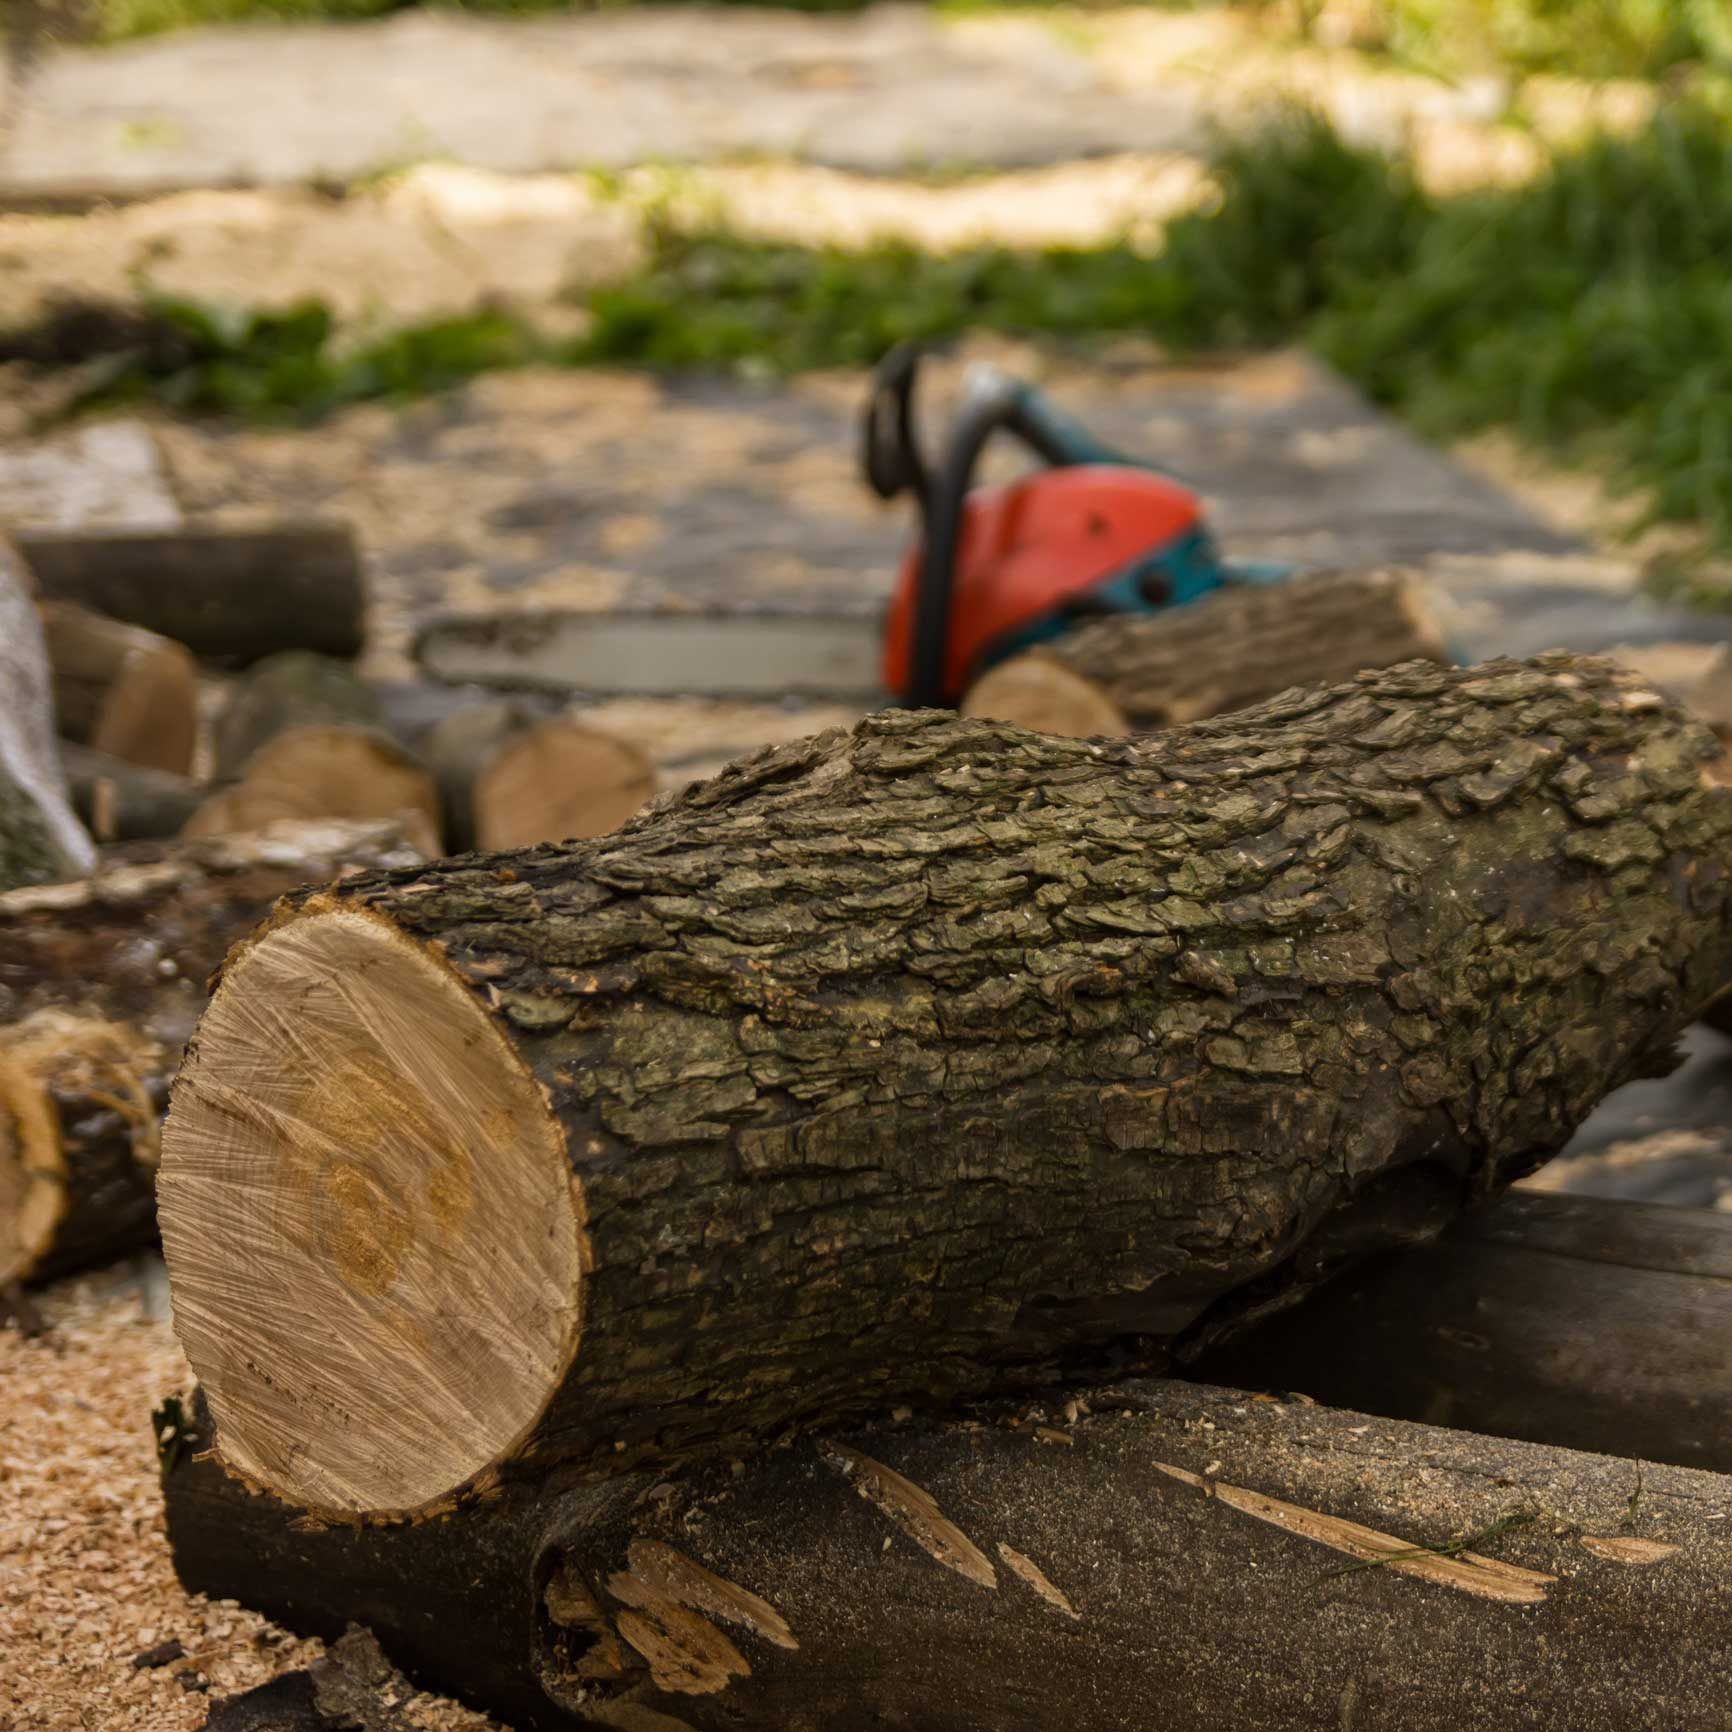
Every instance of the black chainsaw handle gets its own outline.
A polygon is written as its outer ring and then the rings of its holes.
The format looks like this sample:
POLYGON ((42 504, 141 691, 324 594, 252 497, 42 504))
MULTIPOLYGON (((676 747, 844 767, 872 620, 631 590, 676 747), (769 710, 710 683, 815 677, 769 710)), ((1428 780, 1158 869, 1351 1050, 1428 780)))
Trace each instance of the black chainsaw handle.
POLYGON ((876 367, 862 431, 862 467, 869 485, 881 499, 891 500, 907 489, 913 491, 924 515, 929 491, 929 473, 919 446, 914 420, 914 390, 922 351, 916 343, 899 343, 886 353, 876 367))
POLYGON ((936 477, 922 496, 923 537, 906 703, 911 708, 946 707, 945 666, 958 558, 967 502, 981 454, 995 433, 1009 431, 1052 466, 1064 466, 1078 461, 1063 424, 1054 422, 1031 397, 1028 386, 992 368, 981 368, 971 373, 936 477))
POLYGON ((902 697, 910 707, 942 707, 945 703, 944 670, 963 520, 976 469, 986 444, 1000 429, 1012 433, 1051 466, 1111 460, 1116 456, 1046 405, 1027 386, 987 366, 971 372, 935 478, 924 460, 914 422, 914 397, 922 351, 918 344, 904 342, 893 347, 877 365, 863 425, 862 466, 871 490, 887 501, 908 490, 915 493, 921 516, 922 545, 908 686, 902 697))

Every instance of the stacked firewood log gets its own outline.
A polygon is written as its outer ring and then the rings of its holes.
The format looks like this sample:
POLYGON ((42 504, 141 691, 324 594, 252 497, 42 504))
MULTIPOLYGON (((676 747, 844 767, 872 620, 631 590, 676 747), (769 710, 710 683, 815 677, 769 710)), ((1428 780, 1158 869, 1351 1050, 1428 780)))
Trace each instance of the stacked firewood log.
MULTIPOLYGON (((1717 747, 1706 729, 1610 663, 1559 655, 1456 670, 1421 661, 1143 738, 1071 740, 988 721, 895 712, 748 761, 596 840, 363 875, 295 897, 228 959, 174 1090, 160 1184, 177 1328, 201 1388, 195 1409, 164 1415, 170 1527, 184 1581, 328 1634, 361 1617, 414 1673, 526 1726, 707 1727, 1482 1725, 1521 1693, 1528 1725, 1612 1724, 1636 1655, 1654 1664, 1668 1724, 1712 1725, 1729 1635, 1714 1476, 1658 1469, 1630 1508, 1635 1466, 1124 1376, 1182 1369, 1336 1272, 1429 1238, 1559 1149, 1608 1088, 1667 1067, 1675 1038, 1732 970, 1732 792, 1702 773, 1717 747)), ((1564 1316, 1571 1282, 1533 1280, 1556 1215, 1532 1225, 1528 1301, 1564 1316)), ((1617 1436, 1613 1386, 1578 1371, 1578 1403, 1617 1436)), ((1534 1383, 1539 1362, 1504 1334, 1501 1380, 1534 1383)))
MULTIPOLYGON (((1345 573, 1178 610, 1169 622, 1102 621, 981 681, 960 716, 892 711, 752 757, 657 804, 644 752, 549 705, 379 687, 354 666, 365 637, 353 549, 321 532, 296 566, 321 605, 243 607, 234 574, 284 552, 265 538, 40 538, 0 570, 11 692, 0 736, 0 1284, 43 1279, 161 1238, 196 1395, 157 1414, 171 1542, 184 1584, 327 1636, 364 1622, 399 1666, 521 1726, 700 1732, 778 1727, 1083 1728, 1617 1724, 1644 1666, 1657 1725, 1714 1726, 1732 1646, 1725 1525, 1732 1232, 1558 1198, 1493 1199, 1561 1148, 1607 1091, 1670 1066, 1677 1037, 1732 978, 1732 801, 1708 730, 1634 674, 1567 654, 1460 669, 1401 573, 1345 573), (1390 1417, 1318 1408, 1294 1389, 1390 1417)), ((313 1694, 284 1725, 370 1725, 367 1708, 313 1694)))
POLYGON ((351 659, 363 646, 363 595, 355 549, 347 533, 318 527, 267 532, 31 536, 15 546, 0 535, 0 1122, 0 1283, 47 1279, 155 1240, 154 1189, 161 1111, 210 974, 285 891, 352 873, 475 847, 515 846, 600 832, 625 819, 654 792, 654 771, 639 748, 556 712, 454 691, 417 706, 360 678, 351 659))

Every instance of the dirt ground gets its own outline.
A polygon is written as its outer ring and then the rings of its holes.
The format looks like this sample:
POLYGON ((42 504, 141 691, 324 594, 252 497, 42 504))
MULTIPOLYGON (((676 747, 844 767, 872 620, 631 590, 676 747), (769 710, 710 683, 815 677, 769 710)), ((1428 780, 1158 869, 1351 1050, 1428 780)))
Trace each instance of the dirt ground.
MULTIPOLYGON (((300 1640, 233 1604, 188 1597, 175 1582, 161 1513, 151 1412, 189 1376, 163 1311, 160 1262, 150 1257, 127 1267, 61 1283, 32 1298, 42 1333, 28 1336, 15 1327, 0 1328, 0 1685, 0 1727, 15 1732, 188 1732, 202 1726, 213 1699, 253 1687, 317 1657, 323 1645, 300 1640), (161 1664, 134 1666, 134 1658, 175 1641, 185 1654, 161 1664)), ((430 1732, 480 1732, 494 1723, 434 1697, 421 1697, 405 1707, 412 1725, 430 1732)))

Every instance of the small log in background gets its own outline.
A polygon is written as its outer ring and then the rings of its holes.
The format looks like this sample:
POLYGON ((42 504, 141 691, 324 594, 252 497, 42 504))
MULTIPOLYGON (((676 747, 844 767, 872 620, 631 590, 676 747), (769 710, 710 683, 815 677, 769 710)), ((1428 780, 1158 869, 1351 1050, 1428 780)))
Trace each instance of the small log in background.
POLYGON ((359 655, 364 643, 365 594, 359 556, 351 531, 341 525, 312 523, 250 530, 222 527, 152 531, 27 532, 17 541, 44 599, 71 603, 145 628, 186 646, 199 658, 245 665, 281 650, 306 649, 344 658, 359 655))
POLYGON ((57 725, 62 736, 131 764, 182 776, 192 769, 198 736, 198 679, 195 661, 183 645, 67 603, 44 603, 41 614, 53 679, 57 725))
POLYGON ((569 714, 546 715, 536 707, 506 700, 467 705, 438 721, 419 743, 420 753, 437 779, 443 800, 446 834, 453 852, 476 848, 491 851, 603 834, 629 819, 655 794, 656 767, 637 746, 585 725, 569 714))
POLYGON ((384 731, 380 698, 345 662, 309 652, 289 651, 263 659, 238 681, 214 730, 215 767, 225 781, 195 811, 182 833, 190 837, 248 833, 280 820, 394 820, 405 826, 423 855, 441 853, 438 786, 416 757, 384 731))
POLYGON ((154 1189, 159 1119, 181 1052, 203 1006, 205 983, 232 944, 263 919, 278 896, 349 872, 407 863, 421 858, 394 825, 328 825, 287 828, 271 835, 115 850, 90 878, 0 894, 0 1281, 49 1279, 155 1239, 154 1189))
POLYGON ((828 1435, 672 1479, 642 1474, 532 1496, 524 1487, 419 1524, 325 1528, 223 1476, 201 1423, 162 1414, 168 1531, 178 1574, 190 1591, 239 1600, 298 1630, 332 1637, 357 1620, 420 1682, 455 1694, 527 1732, 579 1726, 629 1732, 874 1731, 1267 1732, 1580 1732, 1584 1728, 1722 1729, 1732 1638, 1732 1479, 1249 1397, 1172 1380, 1095 1389, 1071 1404, 942 1424, 917 1419, 828 1435))
POLYGON ((965 696, 962 713, 1073 735, 1152 730, 1218 715, 1264 701, 1291 687, 1327 684, 1411 660, 1449 661, 1444 637, 1417 575, 1391 567, 1312 574, 1275 584, 1231 585, 1194 602, 1151 615, 1115 615, 1078 625, 1057 641, 1008 661, 984 675, 965 696))
POLYGON ((1732 1473, 1732 1215, 1707 1210, 1517 1191, 1450 1228, 1435 1241, 1369 1259, 1299 1304, 1248 1327, 1189 1363, 1187 1373, 1203 1381, 1281 1393, 1297 1391, 1335 1407, 1642 1460, 1732 1473))
POLYGON ((1048 1379, 1114 1350, 1159 1365, 1188 1340, 1370 1251, 1425 1235, 1559 1148, 1604 1092, 1671 1064, 1673 1038, 1732 973, 1732 792, 1704 782, 1709 732, 1604 662, 1559 656, 1459 670, 1416 664, 1142 740, 1075 742, 929 714, 892 713, 745 763, 599 841, 369 877, 302 901, 230 962, 177 1084, 159 1195, 179 1333, 211 1400, 224 1461, 287 1500, 336 1517, 426 1515, 497 1480, 741 1448, 900 1396, 937 1403, 1048 1379))

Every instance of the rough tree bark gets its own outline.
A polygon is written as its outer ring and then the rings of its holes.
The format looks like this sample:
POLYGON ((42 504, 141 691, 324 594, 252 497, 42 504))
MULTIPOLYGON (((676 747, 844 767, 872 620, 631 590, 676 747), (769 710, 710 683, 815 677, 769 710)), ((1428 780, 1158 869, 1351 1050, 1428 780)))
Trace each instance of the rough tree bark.
POLYGON ((1155 729, 1226 713, 1267 699, 1290 687, 1327 683, 1415 659, 1447 661, 1444 638, 1417 576, 1392 568, 1321 573, 1277 584, 1244 584, 1226 588, 1189 605, 1146 616, 1111 616, 1080 626, 1053 644, 1014 659, 985 675, 965 697, 963 712, 1037 726, 1047 715, 1076 716, 1075 733, 1112 731, 1086 717, 1085 696, 1121 715, 1132 730, 1155 729))
POLYGON ((1605 663, 1561 657, 1456 670, 1418 664, 1143 740, 1068 742, 935 714, 894 713, 748 761, 601 840, 360 879, 298 904, 231 959, 177 1085, 160 1188, 177 1323, 232 1467, 288 1499, 334 1515, 420 1513, 507 1474, 663 1460, 741 1444, 898 1395, 938 1401, 1029 1380, 1127 1341, 1150 1362, 1228 1310, 1358 1253, 1422 1234, 1555 1151, 1608 1088, 1671 1063, 1671 1039, 1732 970, 1732 791, 1703 784, 1708 732, 1605 663))
POLYGON ((154 1186, 159 1116, 181 1052, 204 1004, 204 983, 233 943, 254 927, 285 892, 352 872, 411 862, 420 857, 394 825, 314 825, 271 835, 114 851, 89 879, 0 894, 0 1279, 46 1279, 121 1252, 155 1235, 154 1186))
POLYGON ((365 596, 358 554, 351 531, 340 525, 311 523, 266 529, 184 528, 147 533, 86 531, 24 534, 18 543, 44 597, 73 603, 146 628, 187 646, 199 657, 246 664, 281 650, 301 648, 338 656, 355 656, 363 648, 365 596))
POLYGON ((57 726, 63 736, 124 761, 158 771, 185 775, 192 767, 198 734, 198 684, 196 664, 185 647, 136 626, 113 620, 72 604, 47 602, 41 608, 45 642, 52 672, 57 726))
POLYGON ((1450 1228, 1435 1241, 1369 1260, 1304 1301, 1244 1330, 1188 1364, 1187 1375, 1240 1388, 1304 1392, 1327 1405, 1637 1459, 1732 1473, 1732 1218, 1719 1212, 1518 1191, 1450 1228))
POLYGON ((1169 1382, 1093 1390, 1079 1403, 946 1425, 916 1419, 799 1443, 669 1480, 645 1474, 534 1495, 525 1487, 424 1523, 366 1528, 310 1524, 273 1498, 251 1495, 198 1452, 209 1436, 167 1424, 166 1518, 177 1569, 189 1590, 242 1601, 297 1629, 334 1637, 350 1619, 369 1625, 390 1657, 423 1684, 451 1691, 528 1732, 578 1726, 629 1732, 882 1732, 1055 1732, 1335 1732, 1617 1728, 1720 1732, 1732 1631, 1732 1480, 1169 1382))
POLYGON ((55 740, 50 678, 41 626, 26 575, 9 541, 0 535, 0 890, 66 879, 88 870, 95 857, 92 844, 68 805, 55 740))

